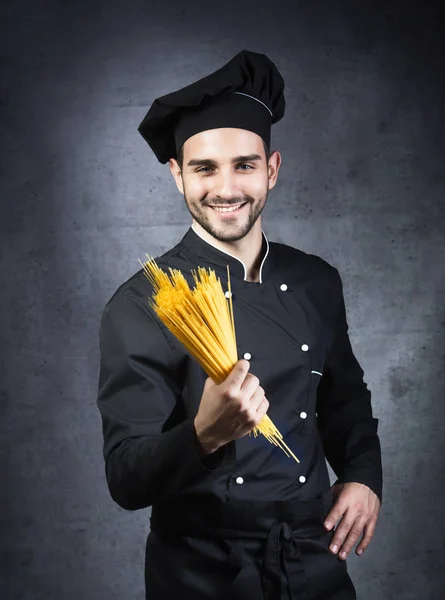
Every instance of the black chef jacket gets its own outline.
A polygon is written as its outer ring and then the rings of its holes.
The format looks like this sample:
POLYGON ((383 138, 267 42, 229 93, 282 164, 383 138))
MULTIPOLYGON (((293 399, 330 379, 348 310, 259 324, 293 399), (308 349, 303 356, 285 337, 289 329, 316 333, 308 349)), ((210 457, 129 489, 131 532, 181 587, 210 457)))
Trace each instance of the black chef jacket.
POLYGON ((238 357, 250 360, 250 372, 258 377, 270 405, 267 413, 300 463, 262 436, 248 435, 226 444, 210 455, 204 456, 198 444, 194 424, 207 375, 148 305, 154 289, 141 269, 119 287, 105 306, 100 325, 100 362, 98 405, 102 418, 106 477, 112 498, 124 509, 134 510, 152 506, 151 524, 161 522, 167 506, 173 515, 178 507, 228 508, 259 500, 264 503, 286 502, 290 507, 316 500, 328 492, 330 485, 325 456, 338 478, 336 483, 359 482, 369 486, 382 500, 382 470, 380 445, 377 433, 378 419, 373 417, 370 392, 362 377, 364 373, 351 349, 341 280, 338 270, 323 259, 284 244, 269 242, 264 231, 259 282, 246 281, 247 271, 242 261, 207 242, 191 226, 178 244, 155 260, 163 270, 180 269, 192 288, 194 283, 191 271, 199 266, 213 269, 227 292, 227 268, 229 264, 238 357))

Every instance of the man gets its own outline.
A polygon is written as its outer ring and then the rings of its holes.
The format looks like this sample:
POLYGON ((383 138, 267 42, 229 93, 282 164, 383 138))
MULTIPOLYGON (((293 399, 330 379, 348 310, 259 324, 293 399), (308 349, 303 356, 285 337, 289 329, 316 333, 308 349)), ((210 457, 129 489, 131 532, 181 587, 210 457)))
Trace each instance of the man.
POLYGON ((179 268, 191 283, 191 270, 201 266, 213 268, 227 291, 227 265, 229 265, 239 360, 224 383, 216 386, 149 307, 153 289, 141 269, 118 288, 103 311, 100 332, 101 355, 98 406, 102 416, 107 483, 113 499, 128 511, 152 506, 151 529, 147 539, 145 572, 146 598, 234 599, 351 600, 357 597, 344 560, 361 536, 356 552, 366 549, 374 533, 382 497, 382 466, 376 418, 372 415, 370 395, 349 341, 341 278, 336 268, 317 256, 268 240, 261 226, 261 213, 277 180, 281 159, 279 151, 270 152, 270 127, 284 116, 284 82, 275 65, 264 55, 243 50, 217 72, 155 101, 138 129, 163 165, 169 162, 171 172, 192 216, 192 224, 179 243, 156 260, 161 269, 179 268), (300 463, 262 436, 247 435, 267 413, 300 463), (339 478, 331 489, 325 456, 339 478))

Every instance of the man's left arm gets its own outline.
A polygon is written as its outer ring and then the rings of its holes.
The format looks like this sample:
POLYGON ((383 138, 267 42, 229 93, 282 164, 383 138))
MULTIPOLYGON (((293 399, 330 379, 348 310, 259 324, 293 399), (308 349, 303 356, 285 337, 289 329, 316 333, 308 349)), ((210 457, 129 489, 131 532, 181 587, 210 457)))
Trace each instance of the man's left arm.
POLYGON ((334 268, 334 289, 331 297, 335 299, 334 327, 335 333, 334 338, 317 391, 317 399, 318 427, 323 444, 325 455, 337 477, 334 487, 334 496, 336 501, 326 519, 334 523, 339 517, 344 516, 337 528, 333 541, 341 550, 349 551, 353 543, 365 529, 365 536, 357 550, 363 549, 368 545, 373 533, 382 500, 382 491, 383 479, 380 441, 377 433, 378 419, 372 416, 371 393, 363 379, 364 372, 354 354, 350 343, 342 283, 338 270, 334 268), (340 547, 345 540, 345 547, 340 547))

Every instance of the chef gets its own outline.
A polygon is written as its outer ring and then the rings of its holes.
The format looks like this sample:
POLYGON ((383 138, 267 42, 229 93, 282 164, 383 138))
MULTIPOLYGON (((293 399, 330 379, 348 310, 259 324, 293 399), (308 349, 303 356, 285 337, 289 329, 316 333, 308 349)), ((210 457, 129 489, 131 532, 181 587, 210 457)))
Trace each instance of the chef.
POLYGON ((160 162, 168 167, 192 217, 192 224, 175 246, 154 259, 163 270, 180 269, 193 287, 192 270, 200 266, 213 269, 233 303, 238 360, 226 381, 216 386, 149 306, 154 288, 141 269, 120 286, 105 305, 100 324, 100 369, 97 401, 103 424, 105 470, 110 494, 115 502, 128 511, 152 507, 145 559, 146 599, 349 600, 357 597, 345 560, 357 542, 357 555, 367 548, 373 536, 382 499, 382 462, 377 426, 364 374, 351 348, 341 278, 337 269, 319 256, 269 240, 261 224, 261 213, 276 182, 281 161, 279 151, 270 152, 271 125, 281 120, 285 111, 284 80, 267 55, 243 50, 217 71, 181 89, 156 99, 138 129, 160 162), (264 437, 251 432, 266 412, 299 462, 264 437), (326 459, 338 478, 331 488, 326 459), (229 409, 239 408, 239 419, 228 419, 229 409), (230 273, 231 292, 228 288, 227 265, 230 273))

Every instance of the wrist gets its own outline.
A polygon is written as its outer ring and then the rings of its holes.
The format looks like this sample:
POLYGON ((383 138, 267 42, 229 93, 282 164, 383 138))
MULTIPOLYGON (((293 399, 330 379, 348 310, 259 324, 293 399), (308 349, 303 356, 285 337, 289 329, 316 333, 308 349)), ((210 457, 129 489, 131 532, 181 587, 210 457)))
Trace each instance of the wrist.
POLYGON ((197 443, 202 454, 206 455, 211 454, 219 449, 221 445, 207 435, 204 430, 200 425, 195 418, 194 423, 196 438, 197 443))

